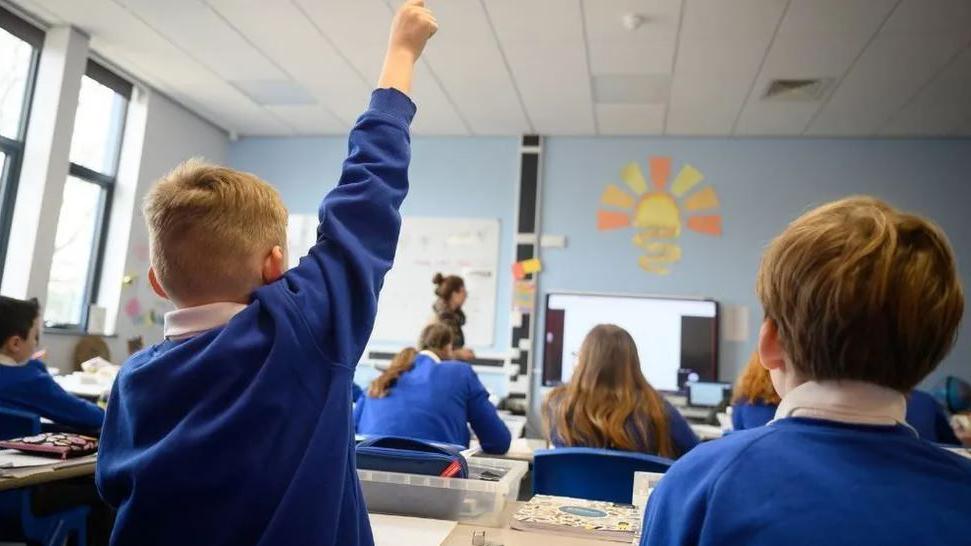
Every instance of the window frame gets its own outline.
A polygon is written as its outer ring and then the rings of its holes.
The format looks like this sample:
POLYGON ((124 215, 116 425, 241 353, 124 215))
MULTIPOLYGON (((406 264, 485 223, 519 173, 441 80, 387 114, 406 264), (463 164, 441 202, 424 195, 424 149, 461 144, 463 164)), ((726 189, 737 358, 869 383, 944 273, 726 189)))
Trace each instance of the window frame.
POLYGON ((114 193, 117 180, 117 172, 120 162, 133 85, 129 82, 92 59, 88 59, 84 75, 112 90, 126 99, 125 108, 117 128, 117 133, 111 136, 117 140, 111 176, 73 162, 69 162, 69 176, 100 187, 100 202, 95 224, 93 243, 89 257, 89 269, 82 296, 83 306, 78 324, 68 323, 43 324, 45 331, 56 333, 87 333, 90 307, 97 302, 100 287, 114 193))
POLYGON ((18 123, 18 138, 13 139, 0 135, 0 151, 7 157, 0 172, 0 281, 3 277, 13 216, 30 116, 33 105, 33 99, 39 63, 46 32, 0 5, 0 28, 20 39, 32 47, 32 53, 25 87, 20 119, 18 123))

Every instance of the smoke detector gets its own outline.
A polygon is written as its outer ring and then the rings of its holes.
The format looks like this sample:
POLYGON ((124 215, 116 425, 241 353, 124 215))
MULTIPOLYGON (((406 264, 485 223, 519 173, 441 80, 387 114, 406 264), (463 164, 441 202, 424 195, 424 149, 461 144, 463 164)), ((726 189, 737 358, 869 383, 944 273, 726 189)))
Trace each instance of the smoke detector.
POLYGON ((635 13, 629 13, 622 16, 621 21, 624 28, 629 31, 633 31, 642 26, 646 22, 647 18, 643 15, 635 13))

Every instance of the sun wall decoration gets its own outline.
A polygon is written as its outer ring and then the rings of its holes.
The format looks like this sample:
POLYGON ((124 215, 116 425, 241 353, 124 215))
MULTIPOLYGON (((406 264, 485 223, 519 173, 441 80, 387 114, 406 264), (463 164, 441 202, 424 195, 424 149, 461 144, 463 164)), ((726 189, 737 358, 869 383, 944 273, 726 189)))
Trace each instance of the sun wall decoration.
POLYGON ((669 274, 671 265, 681 260, 683 250, 678 243, 683 227, 702 234, 717 236, 722 235, 722 217, 716 212, 720 205, 718 195, 712 186, 698 186, 704 178, 703 174, 691 165, 684 164, 668 188, 672 162, 670 157, 655 156, 648 159, 651 183, 649 187, 639 164, 633 161, 621 168, 620 177, 627 189, 609 183, 600 198, 601 209, 597 210, 597 228, 602 231, 628 229, 636 230, 631 242, 644 252, 638 259, 639 266, 649 273, 663 275, 669 274))

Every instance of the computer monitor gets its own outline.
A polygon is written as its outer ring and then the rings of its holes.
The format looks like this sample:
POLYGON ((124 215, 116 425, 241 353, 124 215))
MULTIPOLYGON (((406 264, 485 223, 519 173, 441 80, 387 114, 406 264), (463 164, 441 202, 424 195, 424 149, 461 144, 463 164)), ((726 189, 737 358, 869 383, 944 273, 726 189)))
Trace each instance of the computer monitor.
POLYGON ((546 296, 543 368, 544 385, 550 386, 570 381, 583 338, 597 324, 616 324, 629 332, 637 345, 642 370, 646 378, 656 389, 671 392, 680 391, 688 381, 715 381, 717 377, 718 349, 718 305, 714 300, 648 296, 630 296, 565 293, 551 293, 546 296))
POLYGON ((687 383, 687 402, 689 406, 711 408, 718 407, 730 397, 732 386, 730 383, 697 381, 687 383))

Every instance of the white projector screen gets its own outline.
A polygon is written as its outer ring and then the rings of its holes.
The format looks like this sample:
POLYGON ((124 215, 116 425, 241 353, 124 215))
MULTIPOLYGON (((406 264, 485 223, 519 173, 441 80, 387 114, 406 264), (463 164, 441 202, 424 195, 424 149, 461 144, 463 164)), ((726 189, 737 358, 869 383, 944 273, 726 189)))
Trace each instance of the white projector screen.
POLYGON ((545 339, 543 372, 544 384, 553 385, 570 380, 582 342, 589 331, 598 324, 614 324, 627 330, 636 342, 642 370, 648 381, 657 389, 667 391, 679 391, 688 378, 703 381, 717 381, 718 305, 712 300, 653 297, 553 293, 547 295, 545 315, 545 339))

